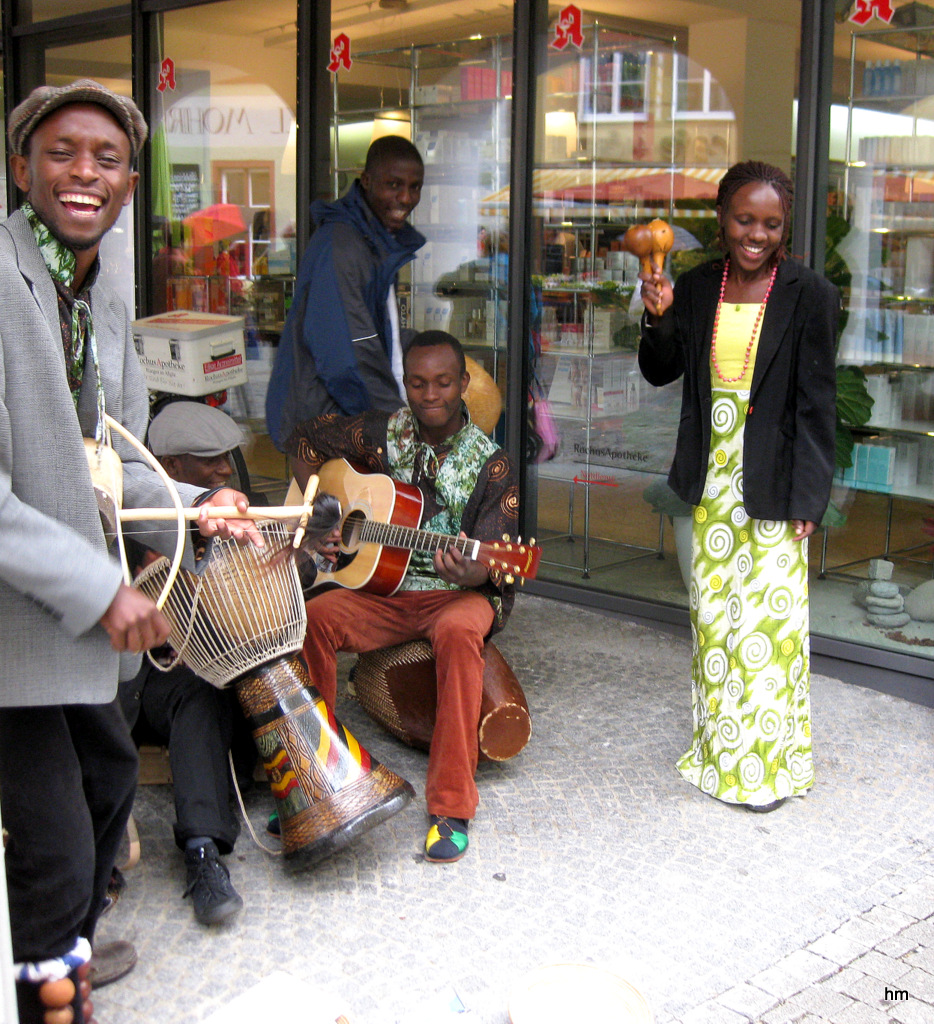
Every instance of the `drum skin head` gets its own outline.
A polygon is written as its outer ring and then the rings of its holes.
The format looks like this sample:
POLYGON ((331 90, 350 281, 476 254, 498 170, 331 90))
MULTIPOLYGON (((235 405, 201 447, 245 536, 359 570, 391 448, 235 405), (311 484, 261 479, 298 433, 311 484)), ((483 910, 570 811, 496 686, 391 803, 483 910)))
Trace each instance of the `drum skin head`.
POLYGON ((646 999, 635 987, 618 975, 594 965, 563 963, 541 967, 524 976, 512 990, 509 1002, 509 1024, 568 1024, 571 1020, 584 1024, 652 1024, 653 1016, 646 999))

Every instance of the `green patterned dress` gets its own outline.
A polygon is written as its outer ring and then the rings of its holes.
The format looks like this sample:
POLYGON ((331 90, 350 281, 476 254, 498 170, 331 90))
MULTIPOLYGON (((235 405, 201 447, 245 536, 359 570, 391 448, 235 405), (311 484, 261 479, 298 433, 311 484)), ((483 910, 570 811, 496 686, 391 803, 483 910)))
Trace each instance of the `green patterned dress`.
MULTIPOLYGON (((755 348, 745 375, 735 383, 722 382, 711 363, 712 395, 711 436, 708 470, 702 500, 694 509, 690 598, 693 655, 692 686, 694 731, 691 749, 676 763, 682 776, 705 793, 728 803, 760 805, 808 791, 814 779, 810 734, 807 539, 795 543, 792 523, 749 519, 743 505, 743 438, 755 348)), ((724 377, 739 375, 759 306, 722 304, 716 351, 724 377)))

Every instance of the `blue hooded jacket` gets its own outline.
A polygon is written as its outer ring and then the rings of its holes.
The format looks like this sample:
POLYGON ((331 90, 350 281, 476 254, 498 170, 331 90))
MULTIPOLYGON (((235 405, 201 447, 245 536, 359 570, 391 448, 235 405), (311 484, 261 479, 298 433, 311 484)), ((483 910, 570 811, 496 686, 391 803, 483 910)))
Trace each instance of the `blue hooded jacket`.
POLYGON ((284 326, 266 397, 267 429, 276 446, 283 452, 293 428, 311 418, 329 413, 352 415, 374 408, 392 412, 404 404, 391 368, 391 330, 387 310, 388 294, 400 268, 413 259, 426 239, 407 223, 397 232, 389 232, 370 210, 358 179, 345 196, 333 202, 314 202, 310 211, 316 227, 302 260, 296 282, 294 298, 284 326))

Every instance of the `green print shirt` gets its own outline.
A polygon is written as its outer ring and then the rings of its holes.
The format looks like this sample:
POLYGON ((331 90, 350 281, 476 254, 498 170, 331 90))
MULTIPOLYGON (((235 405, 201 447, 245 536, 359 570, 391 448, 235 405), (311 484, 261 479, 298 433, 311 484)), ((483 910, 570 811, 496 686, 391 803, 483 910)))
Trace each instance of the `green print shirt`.
POLYGON ((80 292, 75 293, 72 287, 77 263, 75 253, 60 242, 40 219, 30 204, 26 203, 20 208, 33 231, 39 250, 58 294, 59 319, 69 387, 77 409, 88 355, 91 359, 95 372, 98 414, 97 439, 102 437, 105 409, 103 384, 98 364, 97 347, 90 304, 90 291, 97 278, 100 264, 96 262, 84 282, 80 292))
MULTIPOLYGON (((509 456, 471 422, 464 407, 465 426, 440 446, 432 446, 419 439, 418 425, 408 407, 391 414, 374 410, 352 418, 330 415, 311 420, 296 429, 289 441, 288 451, 316 468, 331 458, 343 458, 368 471, 386 474, 396 480, 418 487, 425 503, 420 528, 456 537, 463 530, 470 538, 483 541, 500 540, 505 533, 514 538, 517 529, 518 483, 509 456)), ((401 590, 458 589, 436 575, 429 552, 413 552, 401 590)), ((496 577, 478 589, 490 600, 495 612, 494 633, 503 627, 514 600, 513 588, 496 577)))

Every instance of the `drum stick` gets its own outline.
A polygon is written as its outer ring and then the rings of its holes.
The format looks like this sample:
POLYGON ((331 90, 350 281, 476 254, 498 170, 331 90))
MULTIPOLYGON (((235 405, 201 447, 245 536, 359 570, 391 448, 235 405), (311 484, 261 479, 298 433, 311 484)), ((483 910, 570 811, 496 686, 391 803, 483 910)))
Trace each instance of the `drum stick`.
POLYGON ((307 482, 303 497, 302 514, 296 529, 291 548, 296 552, 305 536, 309 515, 312 511, 313 501, 318 489, 319 481, 318 475, 313 474, 307 482))

